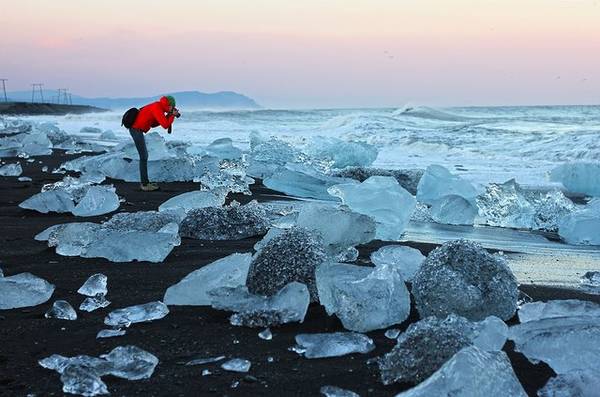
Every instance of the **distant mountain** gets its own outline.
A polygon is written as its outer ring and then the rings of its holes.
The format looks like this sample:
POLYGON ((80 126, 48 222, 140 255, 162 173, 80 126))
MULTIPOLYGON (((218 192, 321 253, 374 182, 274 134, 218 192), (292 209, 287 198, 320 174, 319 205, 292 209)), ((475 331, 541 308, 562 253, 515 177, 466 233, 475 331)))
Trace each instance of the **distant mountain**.
MULTIPOLYGON (((254 100, 244 95, 229 91, 213 93, 204 93, 196 91, 184 91, 158 95, 150 97, 116 98, 101 97, 99 98, 88 98, 72 94, 71 98, 73 104, 93 106, 108 109, 120 110, 135 107, 140 107, 144 105, 157 100, 163 95, 171 95, 175 97, 177 102, 177 107, 182 108, 221 109, 255 109, 260 107, 254 100)), ((31 91, 17 91, 7 93, 10 101, 31 101, 31 91)), ((45 102, 57 103, 57 90, 44 90, 44 98, 45 102)), ((40 102, 40 95, 36 92, 35 101, 40 102)), ((61 103, 65 102, 61 99, 61 103)))

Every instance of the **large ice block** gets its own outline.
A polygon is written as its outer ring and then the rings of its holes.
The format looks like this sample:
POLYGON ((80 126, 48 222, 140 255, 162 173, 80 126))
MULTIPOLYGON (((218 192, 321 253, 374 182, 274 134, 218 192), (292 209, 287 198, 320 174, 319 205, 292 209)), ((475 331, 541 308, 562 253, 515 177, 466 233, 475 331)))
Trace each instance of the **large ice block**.
POLYGON ((479 323, 473 323, 459 316, 451 315, 442 320, 435 317, 428 317, 410 325, 407 330, 398 337, 396 346, 388 353, 378 359, 378 364, 382 382, 387 385, 397 382, 411 383, 415 384, 419 383, 439 369, 445 362, 461 349, 470 345, 475 345, 484 350, 500 350, 506 341, 507 327, 502 321, 494 317, 490 317, 479 323))
POLYGON ((398 170, 392 169, 370 168, 364 167, 346 167, 346 168, 332 172, 331 175, 346 178, 354 179, 362 182, 372 176, 389 176, 395 178, 399 184, 411 194, 416 196, 418 184, 425 170, 417 169, 402 169, 398 170))
POLYGON ((416 197, 418 201, 426 204, 433 205, 435 201, 449 195, 457 195, 469 201, 474 202, 477 195, 477 191, 471 183, 452 173, 444 167, 439 165, 430 165, 425 171, 419 182, 416 197))
POLYGON ((49 300, 55 289, 54 285, 49 283, 45 280, 29 273, 22 273, 7 277, 0 276, 0 310, 19 308, 39 305, 49 300))
POLYGON ((190 273, 179 282, 167 289, 163 301, 166 305, 210 305, 211 301, 208 291, 223 287, 230 287, 234 288, 245 284, 252 256, 248 253, 242 254, 236 253, 218 260, 190 273))
POLYGON ((159 206, 159 211, 169 210, 181 208, 186 212, 195 209, 209 207, 221 207, 225 202, 225 198, 227 194, 227 191, 223 189, 219 189, 215 190, 202 190, 187 192, 176 196, 166 201, 159 206))
POLYGON ((209 292, 212 307, 221 310, 227 310, 237 312, 231 318, 231 323, 235 325, 253 327, 262 327, 275 326, 291 322, 303 322, 311 299, 306 285, 296 282, 291 282, 274 295, 268 297, 249 293, 246 287, 242 286, 234 287, 223 287, 215 289, 209 292))
POLYGON ((461 196, 455 195, 446 195, 434 201, 431 207, 430 212, 432 219, 436 222, 441 224, 460 225, 473 225, 475 218, 478 213, 478 208, 473 202, 466 199, 461 196))
POLYGON ((9 176, 14 177, 19 176, 21 175, 23 171, 21 166, 20 163, 16 163, 12 164, 8 164, 1 166, 0 167, 0 176, 9 176))
POLYGON ((376 224, 374 220, 368 216, 350 211, 346 208, 320 204, 310 204, 301 208, 296 224, 301 227, 318 232, 321 236, 327 252, 331 255, 336 255, 343 252, 348 248, 360 244, 364 244, 369 242, 375 238, 376 224))
POLYGON ((538 391, 538 397, 597 397, 600 390, 600 371, 594 370, 577 370, 566 373, 557 375, 549 380, 543 388, 538 391))
POLYGON ((526 191, 517 184, 516 180, 512 179, 502 184, 491 184, 486 187, 486 191, 477 197, 476 201, 479 208, 479 213, 484 223, 493 226, 516 228, 539 229, 555 231, 561 219, 575 209, 574 204, 561 192, 556 190, 547 192, 533 191, 526 191))
POLYGON ((381 265, 375 268, 368 268, 368 273, 364 271, 365 268, 353 265, 331 264, 323 264, 317 270, 316 274, 318 291, 321 304, 326 307, 328 314, 335 313, 346 329, 359 332, 367 332, 388 327, 402 322, 407 319, 410 312, 410 295, 399 272, 390 265, 381 265))
POLYGON ((218 158, 222 160, 229 160, 241 158, 242 152, 239 148, 233 146, 233 141, 229 138, 221 138, 216 140, 211 143, 205 148, 206 152, 210 155, 218 158))
POLYGON ((113 186, 103 186, 90 186, 83 197, 79 200, 71 212, 75 215, 85 217, 106 214, 114 211, 119 208, 120 202, 113 186))
POLYGON ((419 250, 407 246, 393 245, 389 245, 381 248, 371 254, 370 258, 375 266, 385 265, 389 265, 395 268, 402 276, 407 281, 411 281, 425 259, 419 250))
POLYGON ((359 333, 345 332, 336 332, 332 333, 298 334, 295 338, 297 345, 294 350, 308 359, 319 358, 336 357, 356 353, 367 353, 373 350, 375 346, 372 339, 365 335, 359 333))
POLYGON ((527 395, 517 378, 506 354, 502 351, 492 352, 483 351, 474 346, 469 346, 458 352, 437 371, 419 385, 407 391, 400 393, 395 397, 484 397, 497 396, 526 397, 527 395))
POLYGON ((101 273, 97 273, 89 277, 84 283, 77 291, 80 294, 90 297, 94 297, 98 295, 106 295, 108 291, 107 288, 107 276, 101 273))
POLYGON ((368 166, 372 164, 377 157, 378 151, 374 146, 361 142, 346 141, 333 137, 316 136, 312 138, 306 149, 307 154, 313 158, 319 160, 329 162, 332 168, 342 168, 350 166, 368 166))
POLYGON ((224 207, 210 207, 190 210, 180 225, 180 233, 182 237, 186 237, 205 240, 238 240, 266 233, 269 227, 269 221, 265 207, 255 201, 253 201, 245 205, 234 204, 224 207))
POLYGON ((600 316, 585 316, 577 315, 566 317, 553 317, 530 321, 510 327, 509 332, 509 338, 515 342, 515 350, 521 352, 532 362, 544 361, 558 374, 566 373, 575 370, 591 370, 600 371, 600 343, 600 316))
POLYGON ((343 203, 355 212, 370 216, 377 222, 376 238, 383 240, 398 240, 402 234, 415 208, 416 202, 413 196, 400 186, 393 177, 373 176, 361 183, 355 183, 336 185, 327 190, 330 194, 341 199, 343 203))
POLYGON ((569 244, 582 245, 600 245, 600 199, 594 199, 584 207, 577 210, 563 217, 558 226, 558 231, 561 238, 569 244))
POLYGON ((251 293, 270 296, 276 293, 289 283, 295 281, 305 284, 308 288, 312 301, 318 300, 315 278, 315 269, 326 260, 326 255, 321 238, 313 232, 300 227, 294 227, 283 232, 266 243, 256 255, 251 263, 246 282, 248 289, 251 293))
POLYGON ((120 327, 124 326, 127 327, 131 324, 135 323, 152 321, 164 318, 169 312, 168 307, 163 303, 159 301, 156 301, 115 310, 111 312, 105 317, 104 322, 107 325, 115 327, 120 327))
POLYGON ((538 301, 524 304, 519 308, 518 313, 519 321, 522 323, 548 318, 579 316, 585 316, 600 317, 600 304, 588 301, 584 301, 572 299, 566 300, 552 300, 545 302, 538 301))
POLYGON ((569 192, 586 194, 592 196, 600 196, 600 162, 578 162, 574 163, 565 163, 553 169, 550 174, 550 179, 553 181, 561 182, 569 192))
POLYGON ((516 279, 502 257, 490 254, 479 244, 465 240, 459 240, 446 243, 432 251, 423 263, 413 279, 412 291, 417 309, 422 317, 433 315, 443 318, 452 312, 472 320, 481 320, 488 316, 493 315, 505 320, 511 318, 516 310, 518 295, 516 279))

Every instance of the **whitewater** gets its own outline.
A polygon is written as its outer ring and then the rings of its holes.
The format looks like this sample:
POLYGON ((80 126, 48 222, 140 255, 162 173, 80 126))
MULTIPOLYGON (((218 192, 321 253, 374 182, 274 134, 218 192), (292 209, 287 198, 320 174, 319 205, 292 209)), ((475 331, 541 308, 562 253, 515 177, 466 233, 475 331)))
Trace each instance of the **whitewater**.
MULTIPOLYGON (((540 106, 536 107, 472 107, 436 109, 425 107, 406 107, 399 109, 347 109, 216 111, 181 109, 183 116, 175 122, 173 135, 164 134, 167 140, 178 140, 205 145, 219 138, 228 137, 242 149, 248 149, 250 133, 255 132, 279 138, 301 148, 316 136, 329 136, 351 141, 365 142, 377 147, 379 154, 373 166, 392 169, 413 168, 425 168, 431 164, 440 164, 476 184, 485 185, 491 182, 502 183, 514 177, 520 185, 535 188, 553 187, 558 185, 548 180, 548 171, 563 162, 600 159, 600 106, 540 106)), ((85 137, 80 131, 84 127, 94 127, 103 130, 112 130, 121 141, 130 139, 128 132, 120 124, 122 110, 100 114, 57 116, 33 116, 26 119, 53 122, 68 133, 85 137)), ((97 136, 89 136, 89 141, 97 141, 97 136)))

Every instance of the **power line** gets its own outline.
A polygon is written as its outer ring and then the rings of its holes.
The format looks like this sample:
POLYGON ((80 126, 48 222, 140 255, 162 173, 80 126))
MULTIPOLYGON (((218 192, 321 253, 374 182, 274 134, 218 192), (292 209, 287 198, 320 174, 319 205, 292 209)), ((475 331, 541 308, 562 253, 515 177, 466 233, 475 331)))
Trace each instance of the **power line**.
POLYGON ((9 102, 8 101, 6 90, 6 84, 5 84, 8 79, 0 79, 1 82, 2 80, 2 86, 3 90, 4 100, 5 102, 9 102))

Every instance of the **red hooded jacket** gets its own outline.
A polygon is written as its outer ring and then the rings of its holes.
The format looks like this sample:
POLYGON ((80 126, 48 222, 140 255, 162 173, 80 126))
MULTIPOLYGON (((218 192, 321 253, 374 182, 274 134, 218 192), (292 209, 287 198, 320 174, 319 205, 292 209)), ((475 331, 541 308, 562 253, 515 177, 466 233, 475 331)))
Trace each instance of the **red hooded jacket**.
POLYGON ((170 105, 166 97, 162 96, 159 101, 152 103, 141 108, 135 121, 132 126, 132 128, 147 132, 152 128, 161 125, 164 129, 168 129, 172 124, 175 117, 174 115, 165 116, 165 113, 168 113, 170 105))

